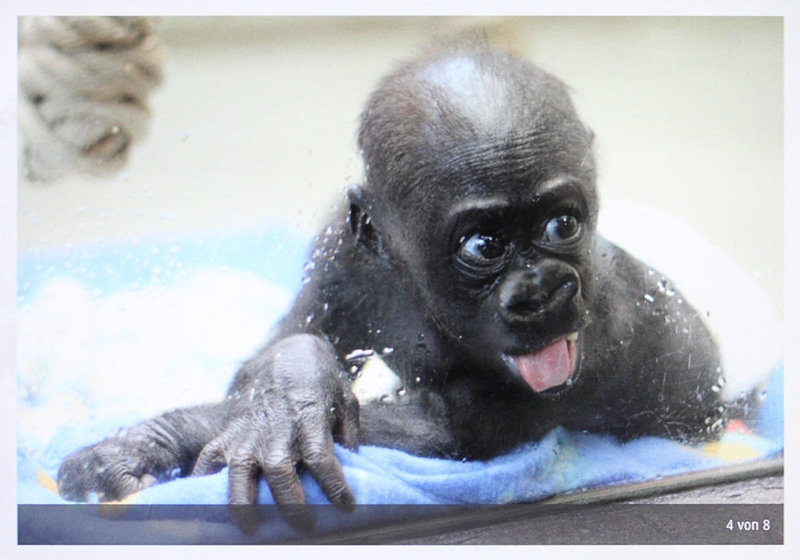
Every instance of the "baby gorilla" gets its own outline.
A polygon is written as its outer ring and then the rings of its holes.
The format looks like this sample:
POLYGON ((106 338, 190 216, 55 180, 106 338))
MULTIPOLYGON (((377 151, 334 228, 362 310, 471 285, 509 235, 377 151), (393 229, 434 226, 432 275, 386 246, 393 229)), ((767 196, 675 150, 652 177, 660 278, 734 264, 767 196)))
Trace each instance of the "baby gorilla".
POLYGON ((711 437, 723 423, 724 407, 713 387, 721 374, 718 350, 700 318, 667 280, 595 233, 598 207, 591 131, 580 122, 562 82, 515 56, 463 45, 439 50, 401 65, 381 81, 363 112, 359 140, 366 166, 365 184, 349 188, 347 202, 313 247, 308 281, 264 348, 240 368, 223 402, 168 412, 69 456, 58 471, 59 492, 67 499, 84 500, 93 492, 103 500, 116 500, 179 468, 183 474, 203 475, 229 467, 229 499, 232 504, 255 503, 259 478, 264 476, 279 506, 305 502, 297 468, 307 468, 333 503, 346 506, 355 502, 334 455, 334 440, 352 448, 360 444, 386 446, 421 455, 485 460, 538 438, 557 426, 615 435, 623 439, 652 434, 689 442, 711 437), (358 402, 351 388, 369 354, 397 373, 403 386, 391 399, 358 402))

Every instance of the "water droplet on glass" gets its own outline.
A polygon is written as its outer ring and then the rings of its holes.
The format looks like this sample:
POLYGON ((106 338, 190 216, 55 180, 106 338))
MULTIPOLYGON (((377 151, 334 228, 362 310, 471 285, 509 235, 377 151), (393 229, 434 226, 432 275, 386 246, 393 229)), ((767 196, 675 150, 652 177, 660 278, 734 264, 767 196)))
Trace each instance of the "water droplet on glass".
POLYGON ((349 361, 352 360, 357 360, 364 359, 370 357, 374 355, 374 351, 371 349, 355 349, 349 353, 345 356, 345 360, 349 361))

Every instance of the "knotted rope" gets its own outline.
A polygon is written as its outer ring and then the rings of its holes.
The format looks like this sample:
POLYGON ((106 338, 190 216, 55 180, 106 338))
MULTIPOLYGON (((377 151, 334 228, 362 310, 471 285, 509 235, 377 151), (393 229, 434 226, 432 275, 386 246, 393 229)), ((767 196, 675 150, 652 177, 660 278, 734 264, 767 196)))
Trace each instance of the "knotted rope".
POLYGON ((147 94, 161 82, 163 51, 154 33, 152 20, 141 17, 26 17, 20 19, 18 63, 19 77, 19 159, 23 175, 34 181, 54 180, 72 170, 93 174, 117 170, 126 162, 129 146, 145 133, 148 123, 147 94))

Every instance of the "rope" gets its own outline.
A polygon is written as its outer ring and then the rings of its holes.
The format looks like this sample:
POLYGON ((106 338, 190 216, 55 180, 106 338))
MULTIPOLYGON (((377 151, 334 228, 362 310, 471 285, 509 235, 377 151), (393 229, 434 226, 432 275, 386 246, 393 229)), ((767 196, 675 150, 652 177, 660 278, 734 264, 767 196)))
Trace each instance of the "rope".
POLYGON ((129 146, 146 132, 149 114, 146 102, 147 95, 161 81, 163 52, 153 32, 153 20, 141 17, 25 17, 20 19, 18 61, 19 83, 19 159, 22 175, 33 181, 42 182, 57 179, 71 170, 92 174, 109 173, 126 164, 129 146))

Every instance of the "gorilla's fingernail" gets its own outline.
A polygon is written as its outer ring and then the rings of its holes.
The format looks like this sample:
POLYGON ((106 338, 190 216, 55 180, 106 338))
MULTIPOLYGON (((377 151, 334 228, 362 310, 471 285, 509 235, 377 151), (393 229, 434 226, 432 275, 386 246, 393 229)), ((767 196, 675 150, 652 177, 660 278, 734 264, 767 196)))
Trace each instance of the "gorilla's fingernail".
POLYGON ((356 501, 354 495, 349 491, 343 491, 340 495, 334 504, 339 509, 348 513, 352 513, 354 510, 356 505, 356 501))
POLYGON ((250 535, 254 534, 260 522, 259 512, 257 506, 251 505, 230 505, 229 510, 235 522, 246 535, 250 535))
POLYGON ((291 504, 278 506, 279 511, 289 525, 295 530, 300 532, 309 533, 313 531, 315 524, 314 516, 310 507, 306 504, 291 504))
POLYGON ((152 475, 146 473, 140 477, 141 488, 144 489, 148 488, 157 484, 158 480, 152 475))

